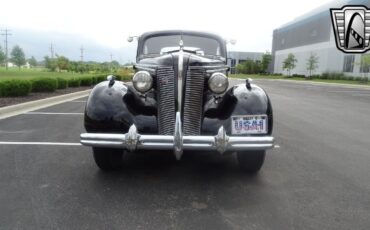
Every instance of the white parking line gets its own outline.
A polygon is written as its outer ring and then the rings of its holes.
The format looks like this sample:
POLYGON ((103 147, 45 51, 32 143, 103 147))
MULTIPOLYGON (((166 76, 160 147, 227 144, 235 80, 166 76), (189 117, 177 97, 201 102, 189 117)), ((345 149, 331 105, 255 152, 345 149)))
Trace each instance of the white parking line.
POLYGON ((89 94, 91 90, 87 90, 85 91, 84 91, 68 94, 57 96, 39 100, 27 102, 0 108, 0 120, 3 119, 14 116, 26 113, 26 112, 33 111, 48 107, 66 102, 73 100, 84 98, 89 94))
POLYGON ((86 103, 88 101, 78 100, 74 100, 76 101, 71 101, 69 102, 82 103, 86 103))
POLYGON ((44 145, 61 146, 83 146, 79 143, 75 143, 59 142, 14 142, 2 141, 4 142, 0 142, 0 145, 44 145))
POLYGON ((84 113, 66 113, 50 112, 28 112, 23 114, 38 115, 84 115, 84 113))

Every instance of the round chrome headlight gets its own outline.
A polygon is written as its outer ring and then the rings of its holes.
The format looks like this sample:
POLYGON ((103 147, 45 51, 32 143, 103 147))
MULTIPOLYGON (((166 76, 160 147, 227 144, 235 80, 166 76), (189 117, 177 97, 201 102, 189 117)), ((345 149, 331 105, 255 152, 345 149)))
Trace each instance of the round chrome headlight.
POLYGON ((134 74, 136 75, 133 76, 133 80, 132 80, 134 88, 138 91, 142 93, 144 93, 151 89, 153 81, 152 76, 146 71, 140 71, 134 74))
POLYGON ((223 73, 215 73, 209 78, 208 83, 209 89, 213 92, 217 94, 220 94, 226 91, 228 87, 229 84, 228 79, 223 73))

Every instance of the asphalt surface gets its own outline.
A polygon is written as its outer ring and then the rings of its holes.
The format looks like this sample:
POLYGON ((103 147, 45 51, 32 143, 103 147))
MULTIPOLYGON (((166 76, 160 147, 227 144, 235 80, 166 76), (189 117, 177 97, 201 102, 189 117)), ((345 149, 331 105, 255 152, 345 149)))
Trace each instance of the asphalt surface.
MULTIPOLYGON (((103 173, 95 166, 90 148, 80 146, 26 145, 21 143, 13 145, 0 144, 0 229, 369 229, 370 223, 370 90, 335 86, 325 86, 277 81, 255 81, 268 92, 273 104, 275 120, 274 135, 280 147, 269 151, 264 165, 259 174, 252 176, 239 171, 235 155, 225 157, 194 153, 186 154, 181 161, 176 161, 172 154, 138 155, 130 154, 126 156, 126 166, 121 172, 103 173)), ((86 97, 31 113, 0 120, 0 142, 47 142, 78 143, 80 133, 84 131, 82 114, 86 97)))

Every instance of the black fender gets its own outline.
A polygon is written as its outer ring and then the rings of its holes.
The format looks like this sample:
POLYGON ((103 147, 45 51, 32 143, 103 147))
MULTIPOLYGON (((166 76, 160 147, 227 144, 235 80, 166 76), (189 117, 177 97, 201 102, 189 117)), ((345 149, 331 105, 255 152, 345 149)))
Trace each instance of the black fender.
MULTIPOLYGON (((157 110, 156 101, 151 96, 141 97, 132 86, 126 84, 120 81, 115 81, 113 85, 109 85, 109 81, 104 81, 95 86, 92 90, 88 98, 85 109, 84 118, 84 124, 86 131, 91 132, 116 133, 126 133, 131 125, 135 124, 139 133, 153 134, 157 134, 157 117, 156 119, 157 110)), ((149 95, 154 92, 148 92, 149 95)))
POLYGON ((270 99, 265 91, 257 85, 251 84, 249 88, 244 84, 239 84, 232 87, 221 97, 217 97, 213 94, 206 95, 206 102, 204 108, 204 116, 201 131, 202 135, 216 135, 220 126, 224 127, 228 135, 231 135, 231 126, 232 124, 231 117, 239 115, 261 115, 266 114, 268 117, 268 135, 272 135, 273 123, 273 112, 270 99))

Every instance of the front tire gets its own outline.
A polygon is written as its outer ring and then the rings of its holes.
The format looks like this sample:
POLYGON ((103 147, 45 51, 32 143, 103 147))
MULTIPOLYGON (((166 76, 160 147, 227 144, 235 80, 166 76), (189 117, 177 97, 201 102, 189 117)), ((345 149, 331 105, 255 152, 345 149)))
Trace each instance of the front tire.
POLYGON ((93 156, 96 164, 101 170, 106 171, 110 171, 117 170, 121 168, 123 164, 123 153, 124 153, 122 149, 106 148, 98 148, 94 147, 93 150, 93 156))
POLYGON ((238 162, 239 166, 241 169, 242 170, 249 173, 257 173, 261 168, 264 162, 266 153, 263 149, 262 151, 254 151, 238 152, 237 155, 238 162))

